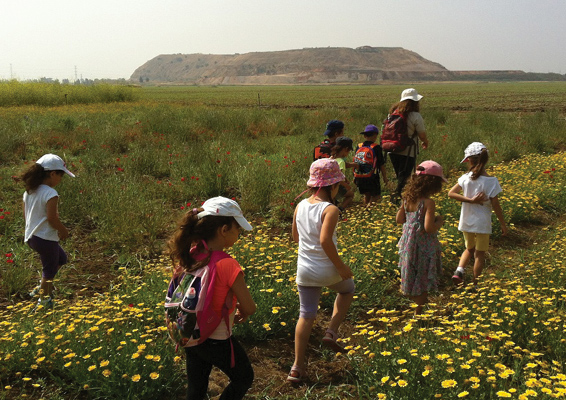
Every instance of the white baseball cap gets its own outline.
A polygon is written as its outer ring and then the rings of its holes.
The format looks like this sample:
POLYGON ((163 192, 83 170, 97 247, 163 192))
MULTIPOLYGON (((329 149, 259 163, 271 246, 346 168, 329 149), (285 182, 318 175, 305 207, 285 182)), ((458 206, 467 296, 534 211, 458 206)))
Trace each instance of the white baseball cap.
POLYGON ((58 170, 63 171, 71 177, 75 177, 75 175, 68 170, 64 161, 58 156, 54 154, 45 154, 35 162, 40 165, 47 171, 56 171, 58 170))
POLYGON ((240 208, 240 207, 236 201, 220 196, 206 200, 201 207, 205 210, 197 214, 198 219, 211 215, 212 216, 223 216, 234 217, 235 219, 242 228, 248 231, 254 229, 244 217, 240 208))
POLYGON ((467 146, 465 150, 465 156, 462 160, 461 163, 465 162, 468 158, 468 157, 480 155, 483 149, 487 149, 485 145, 480 142, 474 142, 467 146))
POLYGON ((406 89, 402 92, 400 101, 408 100, 419 101, 423 98, 423 96, 418 94, 417 90, 413 88, 409 88, 407 89, 406 89))

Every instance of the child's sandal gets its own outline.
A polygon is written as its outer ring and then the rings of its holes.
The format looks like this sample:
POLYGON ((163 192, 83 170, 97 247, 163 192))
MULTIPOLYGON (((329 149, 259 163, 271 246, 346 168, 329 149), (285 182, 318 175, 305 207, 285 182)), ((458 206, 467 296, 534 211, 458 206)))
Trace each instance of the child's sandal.
POLYGON ((325 333, 327 333, 326 334, 322 340, 323 344, 330 349, 335 352, 339 352, 343 353, 345 349, 337 342, 338 336, 335 332, 329 329, 327 329, 325 333), (326 335, 330 335, 331 336, 326 336, 326 335))
POLYGON ((303 368, 301 368, 295 365, 293 365, 288 375, 287 380, 288 381, 292 383, 301 383, 306 378, 306 374, 303 368))

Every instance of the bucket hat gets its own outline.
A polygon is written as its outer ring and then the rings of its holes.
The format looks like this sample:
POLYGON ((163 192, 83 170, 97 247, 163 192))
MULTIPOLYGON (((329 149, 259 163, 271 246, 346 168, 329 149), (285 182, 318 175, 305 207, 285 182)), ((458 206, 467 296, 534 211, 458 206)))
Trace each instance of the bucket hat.
POLYGON ((332 185, 338 182, 344 181, 345 177, 340 168, 336 160, 328 158, 323 158, 313 162, 310 167, 310 178, 307 183, 307 186, 312 187, 323 187, 332 185))
POLYGON ((56 171, 58 170, 63 171, 71 177, 75 177, 75 175, 68 170, 64 161, 58 156, 54 154, 45 154, 35 162, 40 165, 47 171, 56 171))
POLYGON ((480 155, 483 149, 487 149, 485 145, 484 145, 480 142, 474 142, 467 146, 467 147, 464 152, 465 156, 462 160, 461 163, 465 162, 469 157, 474 156, 480 155))
POLYGON ((444 182, 448 182, 447 181, 443 174, 443 169, 441 165, 436 162, 431 160, 428 160, 423 162, 418 166, 416 171, 416 175, 424 175, 437 176, 441 178, 444 182))
POLYGON ((206 216, 221 216, 234 217, 235 219, 242 228, 248 231, 254 229, 244 217, 240 207, 236 201, 220 196, 206 200, 201 207, 205 210, 197 214, 198 220, 206 216))
POLYGON ((409 88, 407 89, 406 89, 402 92, 400 101, 409 100, 417 101, 417 102, 421 100, 423 97, 422 95, 418 94, 417 90, 413 88, 409 88))

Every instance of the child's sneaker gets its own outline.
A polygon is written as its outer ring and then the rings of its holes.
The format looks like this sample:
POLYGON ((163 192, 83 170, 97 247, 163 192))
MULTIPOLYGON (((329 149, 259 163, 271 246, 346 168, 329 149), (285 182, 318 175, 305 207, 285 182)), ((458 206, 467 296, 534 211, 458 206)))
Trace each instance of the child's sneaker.
POLYGON ((459 285, 463 283, 464 279, 464 274, 461 272, 457 270, 456 270, 453 275, 452 278, 454 285, 459 285))
POLYGON ((33 298, 40 294, 41 287, 42 286, 38 285, 30 292, 29 291, 29 296, 33 298))
POLYGON ((55 301, 51 298, 49 297, 46 299, 42 300, 38 300, 38 304, 34 307, 33 312, 38 312, 36 311, 42 310, 53 309, 55 305, 55 301))

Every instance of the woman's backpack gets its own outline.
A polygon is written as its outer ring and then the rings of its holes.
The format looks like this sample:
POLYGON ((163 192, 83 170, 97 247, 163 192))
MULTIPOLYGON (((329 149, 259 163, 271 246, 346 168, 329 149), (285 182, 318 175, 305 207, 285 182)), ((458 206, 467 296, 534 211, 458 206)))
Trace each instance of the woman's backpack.
MULTIPOLYGON (((226 253, 221 251, 211 251, 209 264, 191 273, 184 272, 175 274, 170 282, 164 305, 166 322, 170 339, 176 344, 176 348, 181 347, 190 347, 204 342, 211 335, 221 322, 223 318, 230 333, 229 316, 229 308, 232 304, 224 304, 220 316, 212 308, 216 276, 216 263, 222 259, 231 257, 226 253)), ((194 257, 204 259, 208 254, 200 254, 194 257)), ((231 303, 232 299, 229 295, 226 301, 231 303)))
POLYGON ((405 117, 396 110, 390 114, 383 122, 381 138, 381 147, 385 152, 394 153, 404 151, 407 147, 411 146, 415 143, 408 135, 407 121, 406 121, 405 117))

